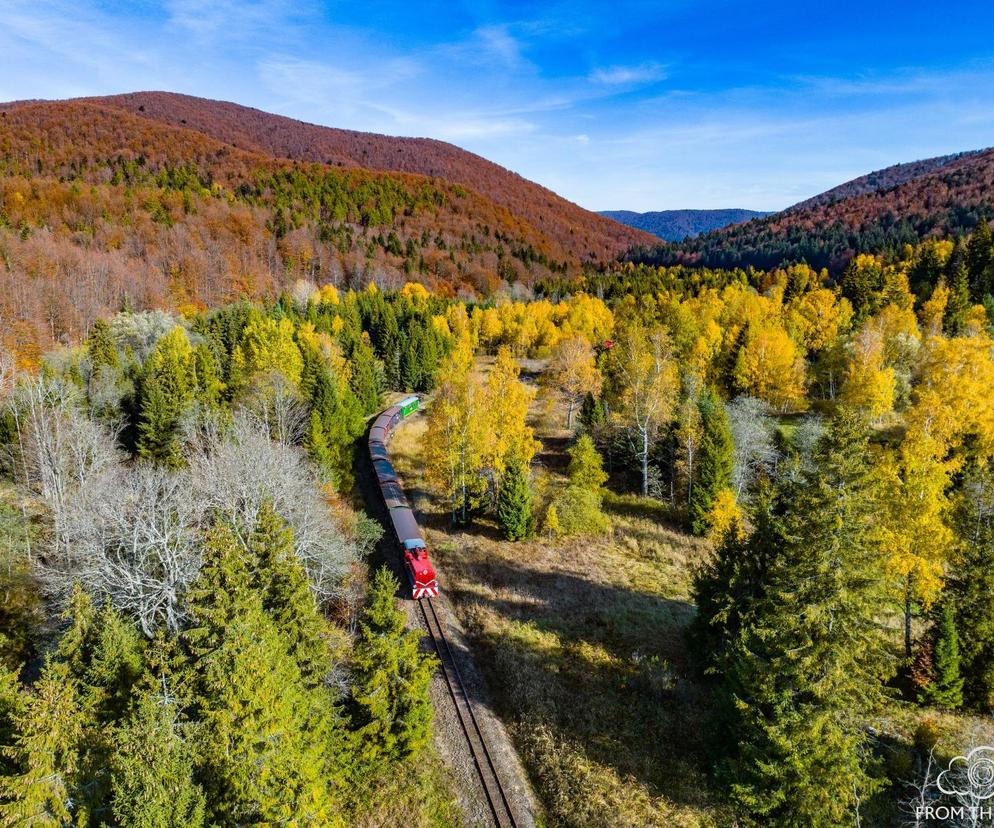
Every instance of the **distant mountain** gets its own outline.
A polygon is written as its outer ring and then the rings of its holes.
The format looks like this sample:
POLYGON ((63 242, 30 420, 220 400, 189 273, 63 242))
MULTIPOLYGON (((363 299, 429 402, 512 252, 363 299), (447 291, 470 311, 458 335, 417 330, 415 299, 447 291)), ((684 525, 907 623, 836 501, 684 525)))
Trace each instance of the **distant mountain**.
POLYGON ((731 208, 732 209, 672 210, 654 211, 642 213, 624 210, 600 211, 600 215, 610 218, 625 225, 651 233, 666 241, 676 241, 770 214, 768 212, 731 208))
POLYGON ((971 232, 979 220, 994 218, 994 148, 966 152, 893 166, 858 178, 780 212, 716 230, 679 242, 630 251, 632 259, 657 264, 681 264, 728 268, 741 267, 772 268, 788 262, 803 261, 818 269, 826 268, 832 273, 840 273, 857 252, 885 253, 932 236, 948 236, 971 232))

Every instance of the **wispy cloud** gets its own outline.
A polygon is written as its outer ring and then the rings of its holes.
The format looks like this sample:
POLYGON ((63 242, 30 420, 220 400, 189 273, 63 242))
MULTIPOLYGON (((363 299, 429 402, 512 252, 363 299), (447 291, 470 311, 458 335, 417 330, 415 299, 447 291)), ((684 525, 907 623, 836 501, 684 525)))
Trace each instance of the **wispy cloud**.
POLYGON ((648 63, 634 66, 616 66, 595 69, 589 76, 592 82, 613 86, 622 85, 644 84, 664 80, 667 76, 666 68, 661 65, 653 63, 648 63))
POLYGON ((310 121, 346 128, 448 139, 553 188, 584 206, 642 208, 738 206, 775 209, 875 167, 994 143, 994 48, 986 34, 994 23, 994 8, 971 18, 945 20, 941 37, 921 29, 922 15, 907 5, 893 15, 887 36, 871 26, 856 32, 845 21, 856 0, 841 0, 839 13, 812 26, 807 8, 729 0, 719 17, 688 1, 619 0, 610 7, 587 0, 551 0, 527 18, 520 7, 474 0, 456 5, 432 0, 424 7, 386 0, 363 4, 328 3, 321 0, 143 0, 134 4, 109 4, 102 0, 0 0, 0 98, 61 97, 157 88, 232 100, 310 121), (740 48, 744 29, 752 33, 751 49, 740 48), (793 36, 782 29, 789 18, 793 36))

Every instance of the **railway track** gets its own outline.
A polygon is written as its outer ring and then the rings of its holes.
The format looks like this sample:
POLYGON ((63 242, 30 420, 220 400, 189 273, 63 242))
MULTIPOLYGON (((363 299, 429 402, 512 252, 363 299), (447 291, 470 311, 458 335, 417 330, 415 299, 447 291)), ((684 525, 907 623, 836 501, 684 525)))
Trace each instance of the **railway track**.
POLYGON ((419 602, 428 632, 431 637, 442 667, 442 671, 457 713, 458 720, 464 733, 489 806, 497 828, 517 828, 518 826, 499 776, 467 694, 452 651, 431 598, 421 598, 419 602))

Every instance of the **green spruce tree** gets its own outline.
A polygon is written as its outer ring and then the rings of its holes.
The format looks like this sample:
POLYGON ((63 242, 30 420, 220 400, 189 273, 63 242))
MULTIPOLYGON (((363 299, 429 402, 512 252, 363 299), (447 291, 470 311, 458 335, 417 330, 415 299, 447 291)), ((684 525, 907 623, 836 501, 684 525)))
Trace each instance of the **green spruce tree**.
POLYGON ((86 343, 93 371, 95 373, 101 368, 106 367, 116 370, 121 367, 116 344, 110 327, 105 320, 97 318, 91 327, 86 343))
POLYGON ((721 491, 731 487, 734 451, 728 418, 724 405, 712 388, 702 396, 698 404, 701 415, 701 439, 689 506, 692 531, 698 535, 703 535, 710 527, 710 517, 715 500, 721 491))
POLYGON ((947 589, 954 605, 958 635, 965 703, 973 709, 987 713, 994 712, 994 601, 990 600, 994 592, 994 518, 986 502, 987 494, 994 486, 994 474, 987 468, 967 480, 957 508, 956 528, 960 541, 961 558, 958 566, 952 569, 947 589))
POLYGON ((960 242, 950 257, 947 267, 946 282, 948 286, 949 294, 945 311, 943 325, 946 332, 951 335, 959 335, 963 331, 966 318, 971 306, 968 269, 967 264, 967 252, 965 246, 960 242))
POLYGON ((16 734, 9 758, 17 769, 11 775, 0 777, 0 824, 7 826, 32 826, 36 828, 60 828, 75 824, 81 790, 79 771, 79 748, 82 739, 85 715, 81 710, 74 683, 52 669, 47 669, 29 693, 13 722, 16 734))
POLYGON ((886 601, 880 551, 877 545, 878 486, 871 470, 866 424, 855 415, 844 410, 837 415, 815 452, 814 467, 783 495, 782 539, 739 633, 718 654, 715 669, 723 677, 717 690, 720 708, 732 714, 727 724, 731 752, 720 762, 719 775, 746 824, 828 828, 852 822, 858 802, 880 786, 866 748, 863 722, 881 702, 884 682, 894 667, 877 614, 886 601))
POLYGON ((262 597, 263 607, 284 639, 288 653, 294 658, 305 683, 312 687, 322 686, 332 667, 328 642, 329 632, 327 623, 320 613, 304 567, 294 549, 292 528, 274 511, 271 502, 266 501, 260 510, 249 545, 256 568, 256 588, 262 597))
POLYGON ((972 301, 976 303, 982 303, 987 295, 994 293, 994 238, 986 218, 981 218, 967 246, 967 266, 969 274, 970 294, 972 301))
POLYGON ((415 757, 430 740, 432 710, 428 691, 435 660, 421 652, 419 646, 420 635, 415 631, 405 631, 405 615, 396 608, 394 598, 398 585, 392 574, 384 567, 375 574, 370 593, 370 602, 364 614, 352 659, 354 716, 357 729, 357 759, 366 773, 382 768, 383 764, 415 757))
POLYGON ((512 458, 507 466, 498 495, 497 510, 497 519, 508 541, 524 540, 534 533, 534 520, 532 512, 532 496, 527 465, 517 458, 512 458))
POLYGON ((181 437, 182 420, 192 404, 197 388, 194 355, 185 331, 178 326, 161 338, 143 366, 141 377, 138 452, 141 457, 148 458, 172 467, 183 465, 181 437))
POLYGON ((932 680, 921 689, 919 700, 923 703, 951 710, 962 706, 964 681, 960 673, 960 655, 954 608, 951 601, 945 600, 939 608, 931 638, 932 650, 932 680))
POLYGON ((209 818, 218 824, 338 824, 334 802, 335 770, 330 764, 334 746, 335 713, 331 699, 319 688, 309 689, 274 622, 265 611, 259 590, 252 588, 251 558, 230 529, 222 525, 213 529, 205 546, 203 567, 189 594, 189 624, 183 635, 187 658, 186 674, 188 713, 197 723, 198 780, 207 796, 209 818))
POLYGON ((192 746, 183 736, 175 705, 168 698, 145 692, 139 698, 133 713, 116 731, 114 737, 114 751, 111 761, 112 789, 112 809, 115 825, 121 828, 198 828, 205 823, 205 796, 193 779, 195 758, 192 746))

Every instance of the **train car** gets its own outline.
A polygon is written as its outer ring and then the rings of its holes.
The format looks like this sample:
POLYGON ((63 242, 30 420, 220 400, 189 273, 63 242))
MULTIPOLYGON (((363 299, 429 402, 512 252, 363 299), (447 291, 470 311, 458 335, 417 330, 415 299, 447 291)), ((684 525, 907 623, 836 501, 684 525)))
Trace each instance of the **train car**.
POLYGON ((384 502, 389 513, 393 531, 403 556, 405 570, 408 576, 412 598, 416 599, 438 596, 438 588, 435 573, 428 556, 427 545, 386 450, 386 444, 393 429, 402 419, 418 409, 420 399, 416 396, 410 396, 381 412, 370 428, 368 444, 371 459, 384 502))

